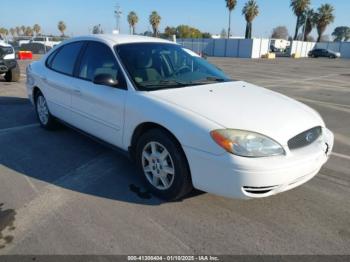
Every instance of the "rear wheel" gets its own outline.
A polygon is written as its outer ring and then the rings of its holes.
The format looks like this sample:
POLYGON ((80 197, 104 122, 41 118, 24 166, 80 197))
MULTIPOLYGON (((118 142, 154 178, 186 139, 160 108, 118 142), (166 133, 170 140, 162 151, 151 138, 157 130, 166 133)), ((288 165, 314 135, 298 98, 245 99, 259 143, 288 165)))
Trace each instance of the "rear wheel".
POLYGON ((4 77, 7 82, 18 82, 20 79, 20 70, 18 65, 16 61, 16 66, 17 67, 13 68, 6 73, 4 77))
POLYGON ((166 132, 160 129, 153 129, 142 135, 138 142, 136 150, 136 161, 146 183, 151 192, 162 199, 170 201, 179 199, 183 197, 193 190, 190 174, 187 163, 187 160, 180 146, 172 136, 166 132))
POLYGON ((45 98, 41 92, 40 91, 36 93, 35 100, 35 104, 36 114, 39 122, 42 127, 46 129, 51 130, 55 129, 57 127, 57 123, 55 119, 51 114, 48 107, 47 102, 45 98))

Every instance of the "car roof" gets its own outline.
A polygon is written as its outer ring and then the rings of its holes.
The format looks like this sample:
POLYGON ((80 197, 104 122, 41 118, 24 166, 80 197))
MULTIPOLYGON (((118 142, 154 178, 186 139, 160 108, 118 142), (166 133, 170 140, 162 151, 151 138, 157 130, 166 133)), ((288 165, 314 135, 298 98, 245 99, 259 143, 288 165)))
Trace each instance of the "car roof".
POLYGON ((70 39, 65 41, 65 43, 71 42, 82 41, 87 41, 92 40, 104 42, 112 46, 130 43, 168 43, 175 44, 175 43, 170 41, 158 38, 144 36, 134 35, 112 34, 97 34, 95 35, 89 35, 70 38, 70 39))

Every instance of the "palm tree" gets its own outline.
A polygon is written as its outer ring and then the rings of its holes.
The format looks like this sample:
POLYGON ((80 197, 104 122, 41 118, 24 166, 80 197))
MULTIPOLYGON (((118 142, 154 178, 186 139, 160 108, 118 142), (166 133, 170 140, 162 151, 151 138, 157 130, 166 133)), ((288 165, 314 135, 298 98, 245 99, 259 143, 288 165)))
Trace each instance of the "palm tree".
POLYGON ((226 7, 228 8, 229 12, 229 18, 228 33, 227 31, 228 38, 230 38, 231 32, 231 18, 232 12, 236 6, 237 2, 237 0, 225 0, 226 2, 226 7))
POLYGON ((304 30, 303 41, 307 41, 311 32, 313 29, 315 25, 315 13, 313 9, 309 9, 304 13, 300 19, 300 23, 303 24, 304 24, 304 30))
POLYGON ((300 21, 301 17, 307 9, 309 9, 310 4, 310 0, 291 0, 291 4, 290 5, 292 8, 294 13, 297 17, 297 21, 296 26, 294 40, 297 40, 299 29, 301 25, 300 21))
POLYGON ((149 19, 149 21, 152 27, 153 31, 153 36, 157 37, 158 35, 158 31, 159 25, 161 21, 161 17, 159 15, 156 11, 153 11, 150 16, 149 19))
POLYGON ((15 28, 17 36, 20 36, 21 32, 21 28, 18 26, 15 28))
POLYGON ((6 37, 8 34, 9 33, 7 29, 5 28, 0 28, 0 40, 2 35, 3 36, 6 37))
POLYGON ((64 21, 60 21, 58 24, 58 30, 61 32, 62 36, 65 36, 64 32, 65 32, 67 27, 66 26, 65 22, 64 21))
POLYGON ((138 18, 137 14, 133 11, 131 11, 128 16, 127 19, 131 29, 132 29, 132 34, 134 35, 135 33, 136 25, 138 22, 138 18))
POLYGON ((10 28, 9 30, 13 38, 15 36, 16 32, 17 31, 13 28, 10 28))
POLYGON ((37 36, 38 34, 39 36, 41 29, 40 25, 36 24, 33 26, 33 30, 37 36))
POLYGON ((23 35, 25 35, 26 28, 27 27, 23 25, 19 28, 21 28, 22 34, 23 35))
POLYGON ((25 31, 25 35, 28 36, 33 36, 33 29, 32 28, 28 26, 29 27, 26 27, 25 31))
POLYGON ((335 19, 334 12, 334 8, 332 5, 328 4, 324 4, 319 8, 315 16, 315 21, 317 29, 318 35, 317 43, 318 42, 320 42, 323 34, 329 24, 333 23, 334 19, 335 19))
POLYGON ((242 13, 245 17, 246 23, 247 21, 246 27, 245 38, 247 39, 249 38, 250 40, 252 33, 252 22, 259 13, 259 8, 255 0, 249 0, 245 5, 243 8, 242 13))

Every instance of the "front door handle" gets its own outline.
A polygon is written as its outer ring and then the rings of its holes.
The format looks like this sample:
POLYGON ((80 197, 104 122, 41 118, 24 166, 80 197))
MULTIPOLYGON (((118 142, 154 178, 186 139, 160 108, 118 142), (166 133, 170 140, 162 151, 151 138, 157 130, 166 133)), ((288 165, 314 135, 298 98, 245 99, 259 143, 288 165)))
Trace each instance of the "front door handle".
POLYGON ((74 89, 73 92, 74 90, 74 94, 81 96, 82 93, 81 92, 79 89, 74 89))

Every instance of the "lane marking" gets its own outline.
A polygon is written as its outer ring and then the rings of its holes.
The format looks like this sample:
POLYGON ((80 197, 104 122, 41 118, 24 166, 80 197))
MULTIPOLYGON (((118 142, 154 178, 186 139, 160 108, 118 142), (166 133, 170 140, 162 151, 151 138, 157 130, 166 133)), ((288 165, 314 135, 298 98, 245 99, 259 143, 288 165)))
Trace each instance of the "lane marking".
POLYGON ((4 129, 0 129, 0 135, 5 134, 12 132, 22 131, 21 130, 37 127, 41 126, 39 125, 41 124, 30 124, 28 125, 20 126, 9 128, 4 129))
POLYGON ((333 156, 345 159, 350 160, 350 156, 343 154, 333 152, 332 154, 333 156))
POLYGON ((333 106, 343 107, 348 108, 350 109, 350 105, 342 104, 328 102, 315 100, 310 99, 306 98, 298 97, 296 97, 294 98, 302 100, 313 103, 317 103, 333 106))
POLYGON ((303 102, 307 102, 317 104, 317 105, 325 107, 339 111, 345 112, 346 113, 350 113, 350 108, 347 108, 347 105, 342 105, 336 104, 325 102, 313 100, 297 97, 295 97, 293 98, 303 102))

